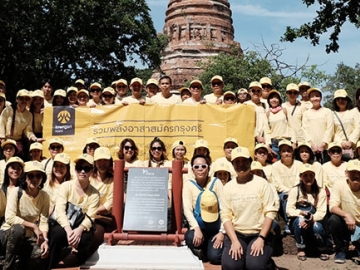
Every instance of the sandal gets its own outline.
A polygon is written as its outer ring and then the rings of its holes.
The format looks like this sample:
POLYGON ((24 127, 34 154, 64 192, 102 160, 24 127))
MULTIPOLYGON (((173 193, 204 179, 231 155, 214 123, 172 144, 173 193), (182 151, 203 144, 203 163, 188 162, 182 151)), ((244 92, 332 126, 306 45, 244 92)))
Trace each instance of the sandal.
POLYGON ((320 256, 320 260, 325 261, 329 260, 330 256, 327 254, 321 254, 320 256))
POLYGON ((307 259, 306 255, 304 251, 298 251, 298 252, 297 256, 298 260, 303 261, 307 260, 307 259))

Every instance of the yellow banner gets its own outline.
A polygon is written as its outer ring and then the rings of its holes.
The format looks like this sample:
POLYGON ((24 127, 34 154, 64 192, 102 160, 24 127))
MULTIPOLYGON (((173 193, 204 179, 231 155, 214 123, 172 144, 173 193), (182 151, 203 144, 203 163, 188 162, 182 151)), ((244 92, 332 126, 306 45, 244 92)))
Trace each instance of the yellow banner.
POLYGON ((65 151, 74 159, 81 154, 89 137, 96 137, 100 141, 100 145, 109 147, 114 159, 117 159, 117 154, 121 141, 125 138, 132 138, 135 142, 139 149, 139 158, 143 160, 148 159, 149 144, 155 136, 163 140, 166 146, 168 159, 172 161, 171 146, 175 140, 182 140, 187 148, 187 156, 190 160, 194 150, 193 146, 197 139, 206 139, 209 143, 211 156, 213 160, 224 155, 223 148, 223 142, 228 137, 233 137, 237 139, 240 146, 248 147, 253 153, 254 143, 255 113, 253 106, 245 105, 216 105, 210 104, 194 105, 190 104, 162 105, 149 104, 145 105, 131 104, 127 106, 101 106, 94 108, 53 107, 45 108, 44 127, 43 133, 46 140, 44 144, 44 156, 50 156, 47 150, 49 140, 53 137, 58 137, 64 140, 65 151))

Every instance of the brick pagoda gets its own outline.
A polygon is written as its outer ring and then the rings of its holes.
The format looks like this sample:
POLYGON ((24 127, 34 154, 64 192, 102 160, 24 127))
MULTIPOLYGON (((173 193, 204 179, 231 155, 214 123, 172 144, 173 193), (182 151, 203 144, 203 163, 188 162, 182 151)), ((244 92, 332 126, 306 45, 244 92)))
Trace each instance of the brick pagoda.
POLYGON ((163 73, 168 75, 173 78, 173 85, 174 89, 178 89, 191 79, 196 78, 202 71, 198 64, 198 60, 203 60, 210 56, 214 56, 221 52, 230 52, 232 46, 236 46, 240 49, 240 44, 234 41, 234 29, 232 23, 230 4, 227 0, 170 0, 168 5, 163 33, 169 36, 170 42, 164 50, 162 56, 162 62, 161 69, 163 73))

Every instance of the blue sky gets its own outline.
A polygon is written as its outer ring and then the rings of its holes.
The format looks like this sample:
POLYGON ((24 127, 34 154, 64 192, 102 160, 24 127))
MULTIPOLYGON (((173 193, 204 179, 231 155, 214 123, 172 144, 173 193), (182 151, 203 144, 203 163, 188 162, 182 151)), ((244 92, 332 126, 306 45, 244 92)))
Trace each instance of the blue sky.
MULTIPOLYGON (((315 47, 310 44, 309 40, 303 39, 297 39, 294 43, 286 42, 280 42, 280 38, 285 31, 286 26, 298 27, 302 24, 312 20, 316 15, 316 6, 307 8, 301 0, 274 0, 270 1, 256 0, 229 0, 230 6, 232 10, 233 25, 235 30, 235 40, 238 41, 243 49, 255 50, 254 44, 260 45, 263 39, 267 45, 277 44, 284 49, 281 60, 289 64, 303 64, 309 56, 308 65, 317 64, 320 70, 323 70, 329 74, 333 74, 338 63, 342 62, 347 65, 353 67, 360 62, 359 55, 358 42, 360 39, 360 29, 356 29, 352 24, 345 24, 341 32, 339 40, 340 48, 338 53, 326 54, 325 47, 329 33, 323 35, 320 40, 320 45, 315 47)), ((165 22, 165 14, 169 0, 146 0, 151 10, 151 14, 156 30, 161 33, 165 22)))

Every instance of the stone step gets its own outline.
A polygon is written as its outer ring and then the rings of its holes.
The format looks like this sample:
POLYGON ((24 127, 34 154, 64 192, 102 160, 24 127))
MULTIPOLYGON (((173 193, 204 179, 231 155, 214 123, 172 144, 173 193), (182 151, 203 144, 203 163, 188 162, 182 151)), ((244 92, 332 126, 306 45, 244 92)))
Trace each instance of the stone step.
POLYGON ((99 247, 97 252, 91 257, 88 260, 85 264, 81 266, 81 269, 95 269, 110 270, 114 269, 119 270, 126 270, 135 269, 139 270, 143 269, 150 270, 183 270, 187 269, 196 270, 204 270, 203 263, 196 257, 192 253, 188 248, 184 246, 180 247, 170 246, 111 246, 104 244, 99 247))

